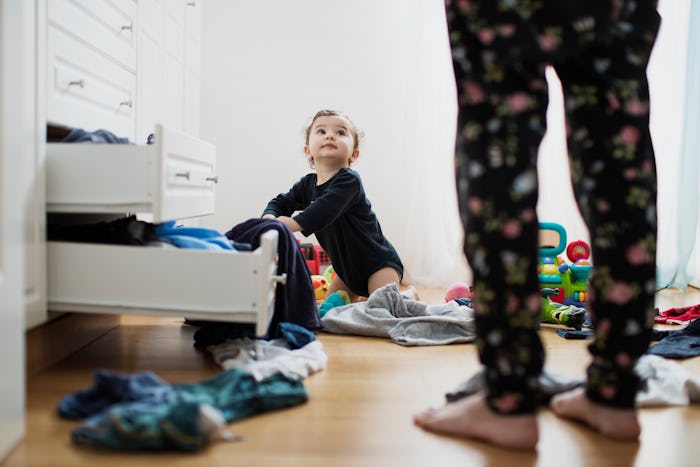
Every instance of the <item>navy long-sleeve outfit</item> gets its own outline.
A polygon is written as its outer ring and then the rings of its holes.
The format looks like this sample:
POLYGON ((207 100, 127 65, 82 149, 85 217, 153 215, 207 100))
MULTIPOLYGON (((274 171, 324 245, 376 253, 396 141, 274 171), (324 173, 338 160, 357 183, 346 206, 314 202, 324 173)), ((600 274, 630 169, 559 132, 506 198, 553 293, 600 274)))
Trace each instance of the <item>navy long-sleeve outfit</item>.
POLYGON ((315 234, 320 245, 330 258, 334 271, 353 293, 363 296, 368 296, 368 280, 372 274, 385 267, 392 267, 402 278, 403 266, 397 252, 383 234, 377 218, 365 193, 359 174, 352 169, 341 169, 335 176, 318 186, 316 173, 309 173, 293 185, 289 192, 280 194, 269 202, 263 213, 278 216, 290 216, 297 211, 302 211, 292 218, 301 225, 304 236, 315 234))
POLYGON ((499 413, 532 413, 535 409, 537 378, 544 364, 544 349, 534 326, 540 313, 538 286, 537 152, 546 128, 547 88, 545 66, 552 66, 561 80, 565 98, 568 141, 575 197, 591 235, 594 270, 591 286, 590 312, 596 335, 589 349, 594 359, 588 369, 586 396, 607 406, 633 408, 639 380, 633 369, 637 360, 647 350, 653 318, 656 246, 656 170, 649 129, 649 99, 646 69, 660 23, 655 0, 583 1, 579 0, 445 1, 459 101, 456 164, 460 209, 465 231, 465 252, 474 273, 474 300, 479 356, 486 368, 487 404, 499 413))

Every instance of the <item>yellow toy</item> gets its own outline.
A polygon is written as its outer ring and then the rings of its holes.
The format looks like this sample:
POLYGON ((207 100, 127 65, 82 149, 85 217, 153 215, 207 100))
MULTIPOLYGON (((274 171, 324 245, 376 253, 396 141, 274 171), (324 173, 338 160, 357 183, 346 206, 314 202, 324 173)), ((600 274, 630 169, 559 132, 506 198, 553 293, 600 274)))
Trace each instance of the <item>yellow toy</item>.
POLYGON ((324 276, 318 275, 311 275, 311 279, 315 294, 316 301, 324 300, 328 291, 329 287, 329 282, 324 276))

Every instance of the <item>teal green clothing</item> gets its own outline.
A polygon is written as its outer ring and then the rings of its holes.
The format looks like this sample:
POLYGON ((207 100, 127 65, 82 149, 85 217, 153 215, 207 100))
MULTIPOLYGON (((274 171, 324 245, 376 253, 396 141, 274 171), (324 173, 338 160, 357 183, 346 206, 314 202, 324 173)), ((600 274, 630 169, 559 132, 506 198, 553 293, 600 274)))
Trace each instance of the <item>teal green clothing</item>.
POLYGON ((161 451, 165 450, 196 451, 202 448, 207 441, 206 436, 199 428, 197 422, 200 406, 206 404, 218 409, 227 423, 253 415, 298 405, 307 401, 307 394, 302 382, 288 378, 278 373, 258 382, 248 373, 233 368, 203 382, 178 383, 170 385, 165 382, 158 390, 158 398, 148 396, 155 388, 152 383, 141 401, 131 392, 126 401, 116 401, 111 405, 104 407, 85 420, 84 424, 74 430, 72 437, 76 443, 114 450, 140 450, 161 451))

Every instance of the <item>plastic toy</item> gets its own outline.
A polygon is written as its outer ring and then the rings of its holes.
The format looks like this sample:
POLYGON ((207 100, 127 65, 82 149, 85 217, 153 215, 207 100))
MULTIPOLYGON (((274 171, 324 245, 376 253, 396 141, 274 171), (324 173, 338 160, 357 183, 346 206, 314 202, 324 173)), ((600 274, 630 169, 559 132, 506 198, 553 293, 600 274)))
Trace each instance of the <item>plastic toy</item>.
POLYGON ((315 294, 316 301, 322 300, 325 298, 329 287, 329 282, 323 276, 319 275, 311 275, 311 279, 315 294))
POLYGON ((338 290, 328 296, 324 302, 319 308, 319 313, 320 317, 324 317, 327 312, 332 309, 336 307, 346 305, 350 303, 350 299, 348 293, 342 290, 338 290))
POLYGON ((452 284, 447 288, 445 298, 445 303, 455 299, 460 298, 465 298, 472 299, 472 293, 471 288, 466 284, 461 282, 457 282, 452 284))
POLYGON ((556 246, 546 245, 539 247, 538 275, 540 286, 547 298, 553 302, 565 305, 572 305, 576 307, 585 307, 587 299, 587 289, 588 281, 592 268, 590 261, 590 247, 586 242, 578 240, 571 243, 567 246, 567 238, 565 229, 560 224, 542 221, 539 225, 542 239, 542 233, 553 233, 558 242, 556 246), (570 263, 566 262, 559 256, 565 249, 570 263))
POLYGON ((543 323, 558 324, 575 328, 577 330, 581 329, 586 319, 586 314, 585 309, 572 305, 564 305, 560 303, 554 302, 547 298, 543 298, 541 307, 542 313, 541 315, 543 323))
POLYGON ((331 263, 327 255, 320 246, 309 243, 301 243, 298 239, 297 241, 306 261, 310 274, 316 275, 320 275, 322 268, 331 263))
POLYGON ((323 275, 330 284, 334 278, 336 274, 334 270, 332 265, 330 265, 324 270, 323 275))

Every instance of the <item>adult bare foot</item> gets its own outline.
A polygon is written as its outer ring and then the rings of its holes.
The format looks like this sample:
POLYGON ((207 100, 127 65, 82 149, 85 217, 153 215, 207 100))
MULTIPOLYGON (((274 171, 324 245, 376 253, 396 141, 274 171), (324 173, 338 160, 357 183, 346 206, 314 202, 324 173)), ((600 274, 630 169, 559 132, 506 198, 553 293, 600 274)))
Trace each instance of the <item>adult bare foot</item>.
POLYGON ((421 428, 438 433, 468 439, 476 439, 488 442, 501 447, 519 449, 534 449, 538 441, 538 429, 535 415, 500 415, 490 409, 487 405, 483 394, 479 393, 434 409, 429 409, 414 416, 414 423, 421 428))
POLYGON ((605 406, 592 401, 586 397, 584 389, 579 388, 553 397, 550 405, 555 414, 561 417, 577 420, 583 422, 604 435, 614 439, 625 441, 637 441, 641 431, 636 411, 632 409, 618 409, 605 406))

